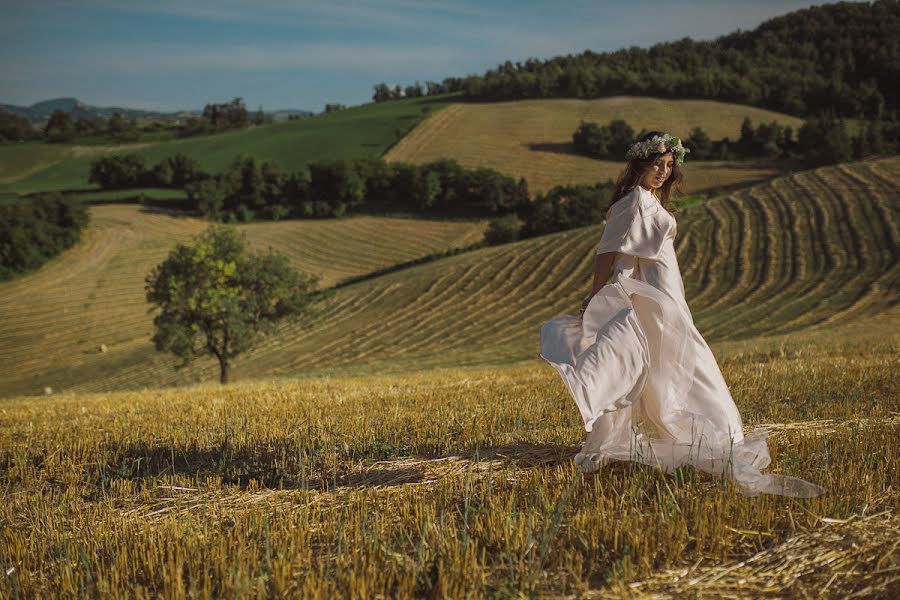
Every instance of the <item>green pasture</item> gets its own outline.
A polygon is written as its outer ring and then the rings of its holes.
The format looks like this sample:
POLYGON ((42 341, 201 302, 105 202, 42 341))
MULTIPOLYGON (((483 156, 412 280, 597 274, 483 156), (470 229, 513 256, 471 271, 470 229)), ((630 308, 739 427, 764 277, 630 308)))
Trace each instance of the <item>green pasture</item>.
POLYGON ((86 146, 58 145, 35 142, 0 146, 0 192, 28 193, 40 191, 94 189, 87 181, 90 162, 98 156, 106 154, 137 152, 145 155, 150 163, 156 163, 179 152, 197 159, 203 168, 212 172, 221 170, 240 154, 249 154, 260 160, 276 161, 289 171, 297 170, 315 160, 380 156, 424 118, 450 103, 453 96, 436 97, 367 104, 313 117, 200 137, 149 144, 131 144, 116 146, 86 146))

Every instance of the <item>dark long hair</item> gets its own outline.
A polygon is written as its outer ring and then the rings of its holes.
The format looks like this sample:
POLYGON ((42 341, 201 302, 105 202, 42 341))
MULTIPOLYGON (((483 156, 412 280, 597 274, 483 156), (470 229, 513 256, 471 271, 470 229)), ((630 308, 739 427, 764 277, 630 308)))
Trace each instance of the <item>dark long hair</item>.
MULTIPOLYGON (((663 154, 655 152, 646 158, 633 158, 628 162, 618 178, 615 185, 608 210, 612 205, 637 187, 642 177, 658 157, 663 154)), ((660 188, 658 194, 661 205, 670 213, 675 214, 675 209, 669 207, 670 202, 677 196, 682 194, 682 185, 684 181, 684 174, 678 163, 674 160, 671 174, 660 188)), ((634 141, 641 142, 650 139, 657 135, 661 136, 664 132, 652 131, 640 137, 634 141)))

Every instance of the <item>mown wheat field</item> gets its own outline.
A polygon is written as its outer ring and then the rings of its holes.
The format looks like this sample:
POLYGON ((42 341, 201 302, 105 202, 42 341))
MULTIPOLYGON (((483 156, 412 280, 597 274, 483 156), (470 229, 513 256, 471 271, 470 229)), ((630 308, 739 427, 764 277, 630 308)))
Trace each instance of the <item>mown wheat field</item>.
MULTIPOLYGON (((642 128, 668 130, 686 139, 694 127, 701 126, 713 140, 728 137, 733 141, 739 139, 741 123, 746 115, 756 124, 777 121, 798 131, 802 120, 792 116, 743 105, 701 100, 678 100, 623 96, 592 100, 554 99, 488 103, 466 103, 452 104, 421 123, 386 153, 386 160, 420 164, 443 158, 453 159, 468 167, 491 167, 503 173, 527 179, 531 191, 544 191, 556 185, 579 183, 591 184, 617 176, 621 168, 621 161, 599 161, 575 154, 572 148, 572 135, 582 120, 606 125, 611 119, 625 119, 637 132, 642 128)), ((708 161, 688 161, 685 165, 688 193, 722 187, 733 187, 767 180, 789 167, 769 161, 730 162, 708 161)))
POLYGON ((834 596, 889 597, 900 581, 898 464, 897 335, 849 355, 764 356, 723 363, 723 372, 749 428, 769 424, 773 471, 801 476, 826 486, 828 494, 811 500, 739 495, 724 480, 684 469, 671 476, 634 464, 613 464, 592 475, 581 474, 571 461, 583 436, 579 417, 555 371, 537 366, 438 370, 409 375, 307 379, 104 394, 68 394, 44 400, 6 400, 0 413, 4 500, 0 509, 0 589, 5 597, 63 596, 384 598, 393 597, 619 597, 645 594, 834 596))
MULTIPOLYGON (((209 225, 206 221, 133 205, 91 206, 92 222, 80 243, 35 272, 0 286, 0 394, 40 392, 43 388, 66 389, 71 382, 98 382, 127 367, 141 366, 154 357, 149 341, 153 325, 144 293, 144 278, 154 265, 162 261, 177 242, 185 242, 209 225), (101 344, 107 347, 105 354, 98 351, 101 344)), ((254 251, 265 251, 268 246, 288 256, 296 268, 320 275, 325 286, 447 250, 469 246, 481 240, 485 225, 484 221, 458 222, 394 218, 358 217, 327 221, 290 221, 240 225, 254 251)), ((163 370, 171 371, 171 361, 165 360, 163 370)))

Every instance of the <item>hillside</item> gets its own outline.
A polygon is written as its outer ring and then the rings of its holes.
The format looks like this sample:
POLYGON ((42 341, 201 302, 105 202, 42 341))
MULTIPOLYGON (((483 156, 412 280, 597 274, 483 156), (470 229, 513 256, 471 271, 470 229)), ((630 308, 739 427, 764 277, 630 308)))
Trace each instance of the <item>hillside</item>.
MULTIPOLYGON (((162 261, 174 244, 202 231, 208 222, 143 210, 136 205, 109 205, 91 207, 92 221, 81 242, 37 271, 0 286, 0 394, 14 388, 24 392, 38 380, 57 388, 67 382, 101 379, 115 371, 124 359, 129 367, 146 358, 153 321, 144 296, 143 279, 152 267, 162 261), (47 377, 47 373, 61 369, 69 373, 64 377, 47 377), (110 348, 107 354, 97 353, 101 343, 110 348)), ((450 222, 391 218, 359 217, 335 220, 258 223, 239 226, 255 249, 272 248, 287 255, 296 268, 323 276, 322 285, 332 285, 341 280, 368 273, 448 249, 468 246, 482 239, 484 222, 450 222)))
POLYGON ((0 109, 26 118, 34 125, 45 122, 54 111, 62 110, 70 114, 73 120, 76 121, 81 118, 110 117, 117 112, 122 113, 125 118, 154 118, 163 117, 174 118, 180 112, 165 113, 157 111, 152 111, 119 107, 100 107, 88 105, 75 98, 59 98, 38 102, 28 106, 5 104, 0 104, 0 109))
MULTIPOLYGON (((516 177, 525 177, 532 191, 544 191, 556 185, 574 183, 593 183, 618 176, 625 161, 599 161, 575 154, 572 145, 572 135, 581 121, 593 121, 604 125, 613 119, 624 119, 635 131, 661 129, 686 138, 693 127, 702 127, 713 140, 727 137, 737 141, 744 116, 749 116, 754 123, 777 121, 798 130, 803 120, 785 115, 742 105, 700 100, 673 100, 639 97, 621 96, 594 100, 556 99, 490 103, 455 103, 419 125, 386 154, 386 160, 419 164, 442 158, 451 158, 468 167, 486 166, 516 177)), ((688 158, 685 163, 687 193, 758 182, 779 174, 779 165, 765 162, 696 162, 688 158)))
POLYGON ((896 84, 900 54, 896 33, 900 28, 900 4, 895 0, 878 0, 874 2, 838 2, 796 10, 767 20, 751 31, 739 31, 708 41, 696 41, 686 37, 641 48, 637 37, 629 48, 600 53, 587 50, 579 54, 559 56, 542 61, 532 58, 522 63, 506 62, 480 76, 449 79, 451 89, 464 91, 467 100, 490 101, 556 97, 595 98, 620 94, 648 95, 669 98, 689 97, 732 101, 808 117, 825 109, 846 117, 896 119, 900 104, 900 93, 896 84))
MULTIPOLYGON (((858 326, 856 333, 879 333, 897 323, 900 234, 896 190, 900 182, 900 157, 800 172, 686 209, 678 217, 677 249, 695 322, 711 344, 739 344, 754 337, 858 326)), ((360 371, 508 363, 536 357, 538 325, 556 314, 575 311, 586 290, 600 227, 590 227, 474 251, 375 278, 339 289, 327 319, 308 332, 291 326, 234 365, 234 379, 341 369, 360 371)), ((40 286, 24 283, 17 294, 0 286, 0 309, 13 317, 1 324, 3 395, 33 391, 50 384, 61 389, 98 390, 155 386, 213 379, 216 366, 203 361, 187 372, 174 372, 171 357, 158 355, 138 335, 149 331, 149 318, 135 299, 116 320, 129 322, 129 341, 117 347, 115 328, 106 329, 108 339, 82 340, 72 328, 72 322, 109 321, 109 308, 82 313, 95 286, 102 302, 111 296, 102 289, 107 277, 94 263, 102 259, 112 264, 134 260, 123 254, 83 251, 66 256, 43 273, 47 286, 54 285, 54 273, 69 273, 83 291, 56 296, 53 306, 41 301, 40 286), (85 353, 101 341, 114 345, 108 354, 85 353), (40 316, 32 307, 45 305, 40 316)), ((120 294, 140 294, 119 284, 120 294)), ((122 235, 112 222, 110 235, 122 235)), ((156 227, 172 227, 162 220, 156 227)))
POLYGON ((446 104, 447 97, 433 97, 377 104, 367 104, 309 118, 210 135, 150 144, 135 144, 116 146, 79 146, 33 142, 0 145, 0 193, 18 193, 65 189, 82 189, 91 187, 87 181, 90 162, 97 156, 112 153, 138 152, 145 155, 152 164, 180 152, 197 159, 203 168, 212 172, 220 171, 240 154, 249 154, 260 160, 277 160, 286 170, 297 170, 309 162, 322 159, 379 156, 422 119, 427 111, 436 111, 446 104))
MULTIPOLYGON (((199 116, 204 111, 197 109, 186 109, 166 112, 120 107, 100 107, 87 104, 75 98, 57 98, 51 100, 41 101, 28 106, 5 104, 0 103, 0 109, 26 118, 35 125, 45 122, 54 111, 61 110, 69 113, 74 121, 84 118, 110 117, 119 112, 127 119, 155 119, 172 120, 186 117, 192 115, 199 116)), ((263 111, 278 120, 286 120, 290 116, 296 115, 306 117, 315 114, 307 110, 285 108, 263 111)))

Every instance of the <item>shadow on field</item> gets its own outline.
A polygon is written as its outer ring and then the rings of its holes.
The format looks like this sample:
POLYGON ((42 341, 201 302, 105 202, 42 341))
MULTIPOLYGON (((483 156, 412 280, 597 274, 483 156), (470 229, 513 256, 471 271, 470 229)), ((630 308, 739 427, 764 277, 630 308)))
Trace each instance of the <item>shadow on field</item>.
POLYGON ((579 448, 565 445, 519 443, 515 444, 496 446, 480 449, 476 452, 471 453, 467 458, 475 462, 490 461, 497 461, 520 468, 529 468, 560 465, 573 459, 579 448))
POLYGON ((140 209, 140 213, 165 216, 175 218, 194 218, 192 219, 204 218, 201 213, 185 205, 185 207, 178 207, 162 205, 153 205, 145 203, 140 209))
POLYGON ((361 462, 353 467, 328 465, 313 455, 299 460, 300 450, 289 441, 251 447, 225 447, 178 449, 152 442, 110 446, 101 454, 109 458, 100 467, 97 483, 100 488, 105 488, 114 480, 150 480, 168 476, 190 477, 201 481, 209 477, 221 478, 221 484, 248 487, 253 480, 260 486, 276 489, 304 489, 326 491, 342 488, 395 486, 413 483, 429 483, 446 477, 464 474, 472 470, 479 471, 502 468, 524 469, 561 465, 573 459, 579 448, 571 446, 523 443, 480 448, 467 454, 439 457, 402 457, 374 462, 361 462))
POLYGON ((560 143, 547 142, 543 143, 534 143, 526 144, 529 150, 533 151, 553 153, 567 155, 571 155, 575 154, 574 147, 571 142, 560 143))
POLYGON ((281 445, 277 443, 249 448, 237 447, 192 448, 186 451, 168 446, 140 443, 106 448, 104 455, 110 457, 100 469, 97 483, 103 489, 116 479, 137 481, 169 476, 191 477, 200 480, 217 476, 223 485, 236 485, 244 489, 253 481, 260 486, 275 489, 305 489, 326 491, 341 487, 387 486, 400 485, 422 481, 426 470, 408 461, 377 463, 364 470, 349 470, 345 467, 327 468, 315 457, 307 457, 301 466, 300 460, 286 460, 287 456, 298 457, 300 450, 289 443, 281 445))

